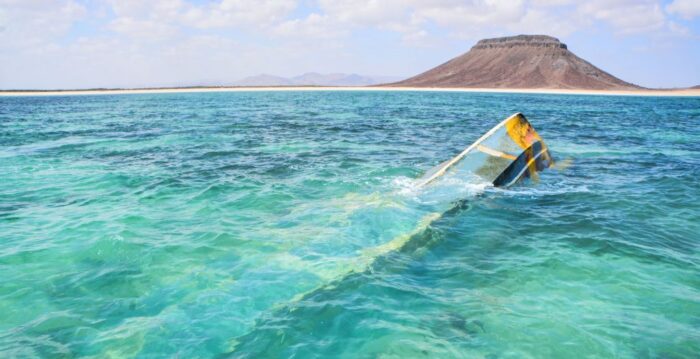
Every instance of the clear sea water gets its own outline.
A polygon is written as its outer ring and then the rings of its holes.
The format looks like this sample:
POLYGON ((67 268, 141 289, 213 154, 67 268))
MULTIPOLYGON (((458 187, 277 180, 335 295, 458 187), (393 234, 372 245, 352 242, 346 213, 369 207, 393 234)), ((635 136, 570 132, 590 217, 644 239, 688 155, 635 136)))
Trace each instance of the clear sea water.
POLYGON ((0 98, 0 357, 102 357, 441 358, 700 358, 700 98, 670 98, 431 92, 339 92, 301 91, 0 98), (415 189, 412 180, 434 165, 455 155, 495 124, 518 110, 527 116, 565 168, 543 172, 538 180, 499 190, 464 178, 450 178, 441 189, 415 189))

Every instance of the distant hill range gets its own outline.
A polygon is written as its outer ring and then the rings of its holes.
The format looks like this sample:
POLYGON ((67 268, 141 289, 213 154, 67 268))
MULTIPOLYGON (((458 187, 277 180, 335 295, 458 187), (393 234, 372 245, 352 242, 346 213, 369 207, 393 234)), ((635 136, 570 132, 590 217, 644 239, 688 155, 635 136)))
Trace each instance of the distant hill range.
POLYGON ((373 85, 395 81, 402 79, 397 77, 381 76, 364 76, 356 74, 347 74, 341 73, 323 74, 312 72, 289 78, 266 74, 248 77, 240 80, 233 83, 234 86, 364 86, 373 85))
POLYGON ((553 37, 542 35, 520 35, 481 40, 466 53, 430 70, 405 80, 384 85, 388 86, 437 87, 517 88, 587 89, 608 90, 618 90, 641 89, 641 87, 624 81, 600 69, 569 51, 566 45, 553 37))

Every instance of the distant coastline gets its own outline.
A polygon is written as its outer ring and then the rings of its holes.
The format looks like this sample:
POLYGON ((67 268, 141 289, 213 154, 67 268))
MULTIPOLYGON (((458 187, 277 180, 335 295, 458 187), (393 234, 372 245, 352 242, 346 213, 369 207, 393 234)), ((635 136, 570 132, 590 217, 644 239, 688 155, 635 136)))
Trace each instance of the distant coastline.
POLYGON ((250 92, 273 91, 370 91, 374 92, 393 91, 442 92, 466 92, 540 94, 585 95, 629 96, 690 97, 700 97, 700 89, 695 88, 679 89, 658 89, 610 90, 555 89, 539 88, 526 89, 518 88, 481 88, 449 87, 340 87, 319 86, 253 86, 249 87, 184 87, 162 88, 107 89, 41 90, 0 90, 0 97, 25 96, 60 96, 95 95, 142 94, 193 93, 210 92, 250 92))

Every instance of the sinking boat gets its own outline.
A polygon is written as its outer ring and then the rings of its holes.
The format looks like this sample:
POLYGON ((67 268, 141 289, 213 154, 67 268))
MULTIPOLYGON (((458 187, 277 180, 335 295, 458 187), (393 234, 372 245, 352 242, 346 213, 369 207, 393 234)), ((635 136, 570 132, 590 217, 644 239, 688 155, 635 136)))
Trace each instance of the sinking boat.
POLYGON ((448 174, 460 176, 476 176, 498 187, 505 187, 510 186, 525 178, 536 178, 538 172, 553 165, 554 161, 544 142, 523 114, 516 113, 501 122, 452 159, 444 162, 428 171, 425 175, 418 179, 418 186, 425 186, 448 174))

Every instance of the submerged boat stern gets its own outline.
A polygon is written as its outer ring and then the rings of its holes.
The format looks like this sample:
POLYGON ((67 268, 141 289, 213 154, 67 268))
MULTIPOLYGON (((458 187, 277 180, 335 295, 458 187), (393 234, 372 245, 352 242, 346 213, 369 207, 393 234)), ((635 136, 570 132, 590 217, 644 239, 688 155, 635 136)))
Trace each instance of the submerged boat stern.
POLYGON ((545 143, 523 114, 516 113, 495 126, 475 142, 455 157, 437 166, 426 173, 419 181, 419 185, 426 185, 449 173, 453 173, 459 176, 474 175, 499 187, 506 187, 514 184, 524 178, 536 178, 537 172, 552 166, 554 162, 545 143))

